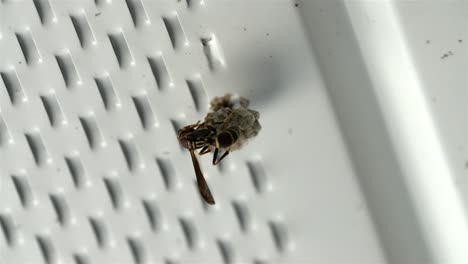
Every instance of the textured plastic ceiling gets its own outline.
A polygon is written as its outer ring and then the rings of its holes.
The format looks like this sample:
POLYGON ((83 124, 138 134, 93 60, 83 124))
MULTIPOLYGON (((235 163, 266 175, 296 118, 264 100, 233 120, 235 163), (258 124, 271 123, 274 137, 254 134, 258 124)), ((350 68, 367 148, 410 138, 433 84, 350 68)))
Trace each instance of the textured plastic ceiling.
MULTIPOLYGON (((415 112, 403 122, 393 110, 400 109, 396 83, 385 81, 396 72, 408 70, 398 62, 414 59, 399 55, 410 49, 401 43, 409 40, 401 34, 402 28, 412 32, 421 32, 416 22, 407 23, 415 28, 395 26, 394 21, 403 21, 412 10, 447 10, 438 5, 420 9, 401 5, 373 5, 366 1, 338 1, 128 0, 62 1, 40 0, 1 0, 0 8, 0 263, 82 264, 101 263, 256 263, 422 263, 462 259, 467 253, 460 247, 451 247, 448 237, 463 243, 465 231, 449 180, 451 175, 436 174, 447 171, 437 155, 441 153, 430 132, 420 144, 430 143, 427 151, 407 143, 414 138, 403 134, 415 112), (202 168, 216 201, 215 207, 205 204, 199 196, 189 153, 178 144, 175 132, 178 128, 204 118, 210 99, 228 92, 236 93, 251 99, 251 108, 260 111, 261 133, 240 150, 234 152, 217 166, 212 166, 210 156, 200 157, 202 168), (438 181, 428 182, 423 192, 419 187, 424 176, 423 162, 412 162, 413 155, 427 152, 438 181), (386 32, 395 53, 383 52, 386 43, 379 43, 382 29, 386 32), (448 203, 447 215, 453 220, 451 227, 440 221, 445 214, 434 214, 448 203), (444 190, 444 201, 426 199, 435 195, 433 185, 444 190), (382 56, 397 62, 385 69, 382 56), (425 216, 435 216, 435 221, 425 221, 425 216)), ((453 28, 454 45, 466 45, 466 32, 461 38, 453 28)), ((451 49, 436 59, 448 60, 455 56, 451 49)), ((432 132, 431 122, 423 118, 422 124, 432 132)), ((409 89, 417 100, 420 90, 409 89)), ((422 15, 430 21, 432 12, 422 15)), ((425 59, 430 55, 414 52, 425 59)), ((409 43, 419 43, 415 36, 409 43)), ((445 115, 434 107, 435 114, 445 115)))

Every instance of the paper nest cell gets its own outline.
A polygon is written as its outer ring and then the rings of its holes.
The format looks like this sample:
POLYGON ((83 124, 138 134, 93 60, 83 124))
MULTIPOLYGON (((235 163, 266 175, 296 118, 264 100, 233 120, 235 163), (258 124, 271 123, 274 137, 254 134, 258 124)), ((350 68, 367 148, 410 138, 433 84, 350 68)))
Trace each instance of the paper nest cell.
POLYGON ((248 139, 255 137, 261 129, 261 126, 258 120, 260 116, 259 112, 248 108, 249 104, 249 100, 243 97, 235 97, 230 94, 227 94, 221 97, 216 97, 211 100, 211 110, 205 117, 205 123, 214 127, 219 133, 229 128, 236 128, 239 132, 239 139, 231 147, 231 151, 239 148, 246 143, 248 139))

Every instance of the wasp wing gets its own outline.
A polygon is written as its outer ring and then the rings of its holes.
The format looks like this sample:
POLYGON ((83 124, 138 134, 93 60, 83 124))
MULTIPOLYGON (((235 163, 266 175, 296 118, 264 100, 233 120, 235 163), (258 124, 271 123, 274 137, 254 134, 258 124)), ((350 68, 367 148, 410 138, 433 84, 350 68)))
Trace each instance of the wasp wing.
POLYGON ((197 182, 200 193, 203 198, 207 203, 211 204, 215 204, 215 202, 207 183, 201 171, 200 166, 196 157, 193 149, 190 149, 190 153, 191 155, 192 161, 196 175, 197 182))

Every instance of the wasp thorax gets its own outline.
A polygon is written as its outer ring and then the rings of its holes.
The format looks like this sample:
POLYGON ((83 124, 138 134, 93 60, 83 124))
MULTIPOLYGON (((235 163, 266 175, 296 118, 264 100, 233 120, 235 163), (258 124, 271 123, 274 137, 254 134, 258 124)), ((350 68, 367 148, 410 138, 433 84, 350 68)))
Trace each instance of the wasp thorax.
POLYGON ((193 129, 189 126, 187 126, 187 129, 184 128, 179 131, 179 141, 181 145, 185 148, 190 149, 198 149, 208 145, 214 140, 213 138, 216 134, 216 130, 212 127, 205 127, 201 125, 196 128, 198 129, 193 129))

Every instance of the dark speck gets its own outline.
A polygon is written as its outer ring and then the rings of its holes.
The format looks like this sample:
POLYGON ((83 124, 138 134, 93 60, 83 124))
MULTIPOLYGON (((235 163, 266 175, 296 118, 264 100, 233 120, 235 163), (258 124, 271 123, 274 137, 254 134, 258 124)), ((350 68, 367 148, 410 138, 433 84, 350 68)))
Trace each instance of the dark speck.
POLYGON ((17 62, 20 64, 22 64, 22 61, 17 62))
POLYGON ((293 134, 293 129, 292 128, 288 128, 288 134, 291 135, 293 134))
POLYGON ((295 7, 298 7, 300 5, 297 3, 295 3, 295 7))
POLYGON ((244 31, 247 31, 247 28, 243 28, 244 31))
POLYGON ((426 40, 426 44, 430 44, 430 40, 426 40))
POLYGON ((98 12, 96 13, 95 14, 96 17, 101 15, 101 12, 98 12))
POLYGON ((269 36, 271 34, 267 33, 266 32, 266 36, 269 36))
POLYGON ((269 58, 272 58, 274 56, 270 55, 269 54, 269 58))
POLYGON ((468 159, 465 163, 465 168, 468 169, 468 159))
POLYGON ((459 39, 458 42, 461 43, 464 41, 461 39, 459 39))
POLYGON ((448 58, 448 57, 453 55, 453 52, 452 51, 448 51, 448 52, 442 55, 441 58, 441 59, 445 59, 448 58))

